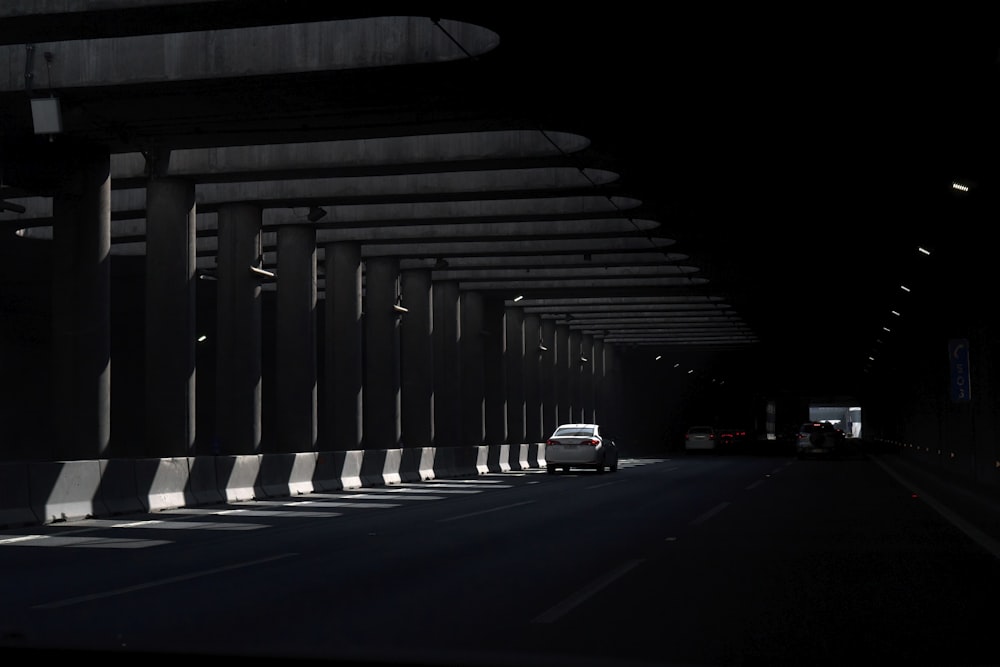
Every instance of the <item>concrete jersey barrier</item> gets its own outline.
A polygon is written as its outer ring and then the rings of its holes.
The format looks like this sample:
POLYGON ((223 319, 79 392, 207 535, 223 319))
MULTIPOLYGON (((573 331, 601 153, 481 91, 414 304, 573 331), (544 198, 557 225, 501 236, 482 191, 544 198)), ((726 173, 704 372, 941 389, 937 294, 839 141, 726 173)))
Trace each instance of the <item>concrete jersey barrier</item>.
POLYGON ((382 486, 444 478, 472 477, 489 473, 544 467, 544 444, 520 444, 438 448, 433 447, 219 456, 11 463, 0 463, 0 527, 6 528, 246 501, 373 486, 382 486))

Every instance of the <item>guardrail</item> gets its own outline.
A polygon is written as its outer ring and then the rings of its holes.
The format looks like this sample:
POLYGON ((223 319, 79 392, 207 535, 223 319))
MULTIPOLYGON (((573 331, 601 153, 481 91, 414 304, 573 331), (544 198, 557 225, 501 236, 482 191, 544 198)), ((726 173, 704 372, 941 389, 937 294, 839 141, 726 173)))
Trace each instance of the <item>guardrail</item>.
POLYGON ((279 498, 311 493, 447 478, 471 477, 487 473, 545 467, 544 442, 515 445, 490 445, 467 447, 329 451, 301 453, 135 459, 108 459, 69 461, 0 463, 0 528, 34 525, 250 500, 279 498))

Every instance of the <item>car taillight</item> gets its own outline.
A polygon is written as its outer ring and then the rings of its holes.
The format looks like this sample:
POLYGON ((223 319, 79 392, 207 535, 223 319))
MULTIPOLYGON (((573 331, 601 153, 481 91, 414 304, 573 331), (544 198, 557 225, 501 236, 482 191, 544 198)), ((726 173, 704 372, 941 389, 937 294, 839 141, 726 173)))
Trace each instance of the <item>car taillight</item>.
POLYGON ((559 444, 559 442, 550 438, 550 439, 547 440, 546 444, 549 445, 554 445, 559 444))
POLYGON ((600 444, 601 442, 600 440, 592 438, 593 439, 590 439, 588 444, 593 445, 595 446, 600 444))

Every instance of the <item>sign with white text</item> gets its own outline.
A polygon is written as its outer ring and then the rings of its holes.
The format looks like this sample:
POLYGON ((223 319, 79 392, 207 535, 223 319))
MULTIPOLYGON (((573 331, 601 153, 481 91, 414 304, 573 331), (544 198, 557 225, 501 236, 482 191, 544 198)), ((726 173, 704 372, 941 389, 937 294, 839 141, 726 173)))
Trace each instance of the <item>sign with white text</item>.
POLYGON ((955 402, 965 402, 971 400, 971 383, 968 339, 951 339, 949 343, 948 353, 950 366, 951 386, 951 399, 955 402))

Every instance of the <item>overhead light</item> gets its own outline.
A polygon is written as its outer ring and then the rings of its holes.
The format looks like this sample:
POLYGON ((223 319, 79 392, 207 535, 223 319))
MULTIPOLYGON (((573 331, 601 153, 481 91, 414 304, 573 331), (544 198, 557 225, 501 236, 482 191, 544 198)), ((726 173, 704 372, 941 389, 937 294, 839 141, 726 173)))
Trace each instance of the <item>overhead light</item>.
MULTIPOLYGON (((30 98, 30 105, 34 134, 46 134, 50 135, 62 132, 63 128, 59 101, 51 91, 51 67, 54 56, 52 52, 46 51, 44 55, 49 76, 48 97, 30 98)), ((31 92, 34 73, 33 68, 35 45, 31 43, 25 45, 26 51, 25 86, 26 91, 31 92)))
POLYGON ((518 302, 524 298, 523 295, 517 295, 513 300, 514 302, 518 302))
POLYGON ((199 342, 204 342, 206 339, 207 341, 207 336, 203 334, 197 338, 198 343, 199 342))
POLYGON ((307 219, 311 222, 316 222, 327 215, 327 211, 321 207, 315 206, 311 206, 309 212, 307 215, 307 219))
POLYGON ((52 134, 61 133, 63 128, 62 123, 61 111, 58 98, 52 97, 45 98, 34 98, 30 100, 33 126, 35 134, 52 134))
POLYGON ((396 303, 393 307, 395 312, 400 313, 407 313, 408 309, 398 303, 396 303))
POLYGON ((580 364, 588 362, 588 359, 585 357, 581 356, 579 359, 580 364))
POLYGON ((656 361, 659 361, 662 357, 662 355, 657 355, 655 358, 656 361))
POLYGON ((275 276, 274 272, 269 271, 252 265, 249 267, 251 272, 255 274, 266 278, 273 279, 275 276))

